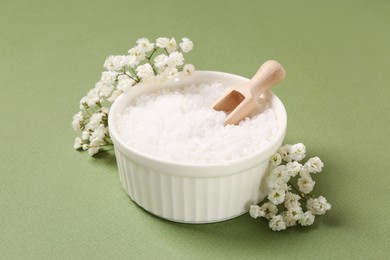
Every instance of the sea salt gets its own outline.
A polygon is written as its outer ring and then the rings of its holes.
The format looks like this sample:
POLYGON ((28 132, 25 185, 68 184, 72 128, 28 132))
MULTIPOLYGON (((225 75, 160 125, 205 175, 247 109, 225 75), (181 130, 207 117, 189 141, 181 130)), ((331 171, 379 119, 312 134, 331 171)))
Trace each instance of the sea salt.
POLYGON ((265 107, 261 113, 251 118, 247 118, 238 125, 230 125, 224 126, 224 121, 227 113, 211 109, 211 105, 226 92, 226 87, 219 83, 214 83, 210 85, 193 85, 180 89, 164 89, 137 97, 133 102, 127 106, 118 118, 118 129, 121 139, 130 147, 145 154, 159 159, 182 163, 195 164, 212 164, 223 163, 243 158, 260 151, 268 143, 272 140, 278 129, 277 116, 271 108, 265 107))

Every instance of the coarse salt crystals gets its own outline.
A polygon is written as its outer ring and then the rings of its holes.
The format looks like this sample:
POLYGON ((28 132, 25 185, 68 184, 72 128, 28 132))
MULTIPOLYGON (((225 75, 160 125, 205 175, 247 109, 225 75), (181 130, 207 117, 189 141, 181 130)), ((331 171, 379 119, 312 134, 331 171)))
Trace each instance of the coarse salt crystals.
POLYGON ((193 85, 180 89, 162 89, 152 93, 144 94, 136 98, 121 114, 118 118, 118 131, 121 138, 129 147, 140 152, 157 159, 189 164, 213 164, 224 163, 240 159, 258 152, 273 139, 278 129, 278 123, 276 113, 270 108, 265 108, 263 112, 251 118, 247 118, 238 125, 224 125, 226 113, 212 109, 211 104, 226 92, 226 87, 218 83, 214 83, 210 85, 202 84, 197 86, 193 85))

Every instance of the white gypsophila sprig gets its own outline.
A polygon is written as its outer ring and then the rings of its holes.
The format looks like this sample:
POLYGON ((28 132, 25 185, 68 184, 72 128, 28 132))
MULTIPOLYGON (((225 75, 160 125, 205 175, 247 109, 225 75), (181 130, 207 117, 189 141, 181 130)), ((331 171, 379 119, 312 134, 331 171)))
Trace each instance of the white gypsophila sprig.
POLYGON ((265 216, 265 212, 261 210, 262 209, 258 206, 260 205, 252 205, 250 206, 250 210, 249 212, 251 216, 252 217, 254 218, 263 217, 265 216))
POLYGON ((290 152, 291 146, 290 144, 287 144, 279 148, 278 152, 281 156, 284 161, 289 162, 292 160, 290 156, 290 152))
POLYGON ((270 157, 270 168, 266 182, 266 197, 260 205, 250 205, 250 213, 251 217, 256 218, 263 217, 269 220, 269 227, 274 231, 280 231, 297 225, 304 226, 309 226, 314 223, 316 215, 323 215, 332 207, 325 197, 312 194, 315 184, 311 174, 319 173, 323 170, 324 164, 318 156, 308 159, 306 163, 301 162, 306 156, 306 146, 301 143, 291 145, 287 144, 279 148, 277 152, 270 157))
POLYGON ((298 220, 300 225, 305 226, 309 226, 313 224, 315 219, 315 215, 313 215, 311 211, 306 211, 306 212, 302 214, 301 218, 298 220))
POLYGON ((95 85, 80 101, 80 111, 73 116, 72 123, 72 128, 76 131, 80 131, 80 136, 75 139, 73 147, 76 149, 86 150, 91 156, 103 151, 111 149, 113 144, 108 129, 108 112, 111 104, 123 93, 129 90, 133 86, 141 82, 158 84, 170 79, 177 77, 179 72, 183 71, 183 75, 191 75, 195 70, 193 64, 185 64, 183 53, 187 53, 193 49, 193 42, 187 38, 183 38, 178 47, 178 45, 175 38, 158 37, 154 43, 144 37, 138 39, 135 46, 129 49, 127 55, 109 55, 106 59, 103 65, 105 71, 102 72, 100 79, 95 85))
POLYGON ((161 37, 156 39, 156 46, 157 46, 166 50, 168 54, 169 53, 170 53, 177 50, 177 44, 175 39, 173 38, 169 39, 165 37, 161 37))
POLYGON ((273 166, 277 166, 280 165, 281 161, 282 163, 282 158, 280 154, 279 153, 275 153, 270 157, 270 161, 273 166))
POLYGON ((273 217, 278 213, 278 209, 277 206, 270 202, 266 202, 260 207, 261 213, 260 212, 259 216, 262 216, 269 220, 273 217))
POLYGON ((313 173, 317 173, 321 172, 324 165, 320 158, 318 157, 312 157, 314 158, 310 158, 304 165, 308 172, 313 173))
POLYGON ((293 161, 297 161, 298 162, 305 158, 306 154, 306 147, 302 143, 298 143, 293 145, 290 147, 290 153, 289 151, 290 156, 293 161))
POLYGON ((309 210, 315 215, 324 215, 327 211, 331 209, 331 204, 327 202, 326 198, 322 196, 317 197, 319 198, 311 198, 307 200, 306 207, 309 210))
POLYGON ((272 217, 269 223, 269 227, 274 231, 279 231, 284 230, 286 229, 286 225, 285 220, 282 215, 278 215, 273 217, 272 217))
POLYGON ((193 49, 193 42, 187 38, 182 38, 182 42, 179 45, 181 49, 184 53, 187 53, 193 49))
POLYGON ((189 76, 193 74, 195 70, 195 67, 191 64, 185 64, 183 67, 183 72, 187 75, 189 76))
POLYGON ((315 183, 309 173, 301 173, 300 177, 298 179, 297 183, 300 191, 306 194, 308 194, 313 190, 315 183))

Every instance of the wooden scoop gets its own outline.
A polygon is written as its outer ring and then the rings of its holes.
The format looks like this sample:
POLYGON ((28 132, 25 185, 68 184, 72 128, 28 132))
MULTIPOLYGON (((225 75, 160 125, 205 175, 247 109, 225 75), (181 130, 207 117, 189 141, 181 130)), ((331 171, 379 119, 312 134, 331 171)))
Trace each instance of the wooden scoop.
POLYGON ((258 101, 260 95, 268 90, 273 86, 282 81, 285 77, 285 69, 277 61, 269 60, 264 63, 250 81, 244 84, 234 87, 224 96, 215 103, 212 107, 218 111, 224 111, 228 113, 228 115, 224 123, 225 125, 232 124, 238 124, 243 119, 261 107, 258 101))

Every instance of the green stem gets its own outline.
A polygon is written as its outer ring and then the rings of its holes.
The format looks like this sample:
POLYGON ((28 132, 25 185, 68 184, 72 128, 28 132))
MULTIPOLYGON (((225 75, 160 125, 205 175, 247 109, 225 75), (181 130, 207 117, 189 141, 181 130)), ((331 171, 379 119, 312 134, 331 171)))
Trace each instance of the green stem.
POLYGON ((292 181, 288 181, 288 184, 297 192, 299 196, 302 196, 300 197, 306 200, 305 194, 299 191, 291 182, 292 181))
POLYGON ((149 56, 150 57, 146 57, 147 60, 150 60, 155 53, 156 53, 157 49, 158 48, 154 48, 152 52, 149 56))
POLYGON ((130 75, 126 73, 123 74, 127 76, 136 82, 137 83, 139 83, 140 80, 135 78, 130 75))
POLYGON ((155 69, 154 64, 149 61, 149 63, 151 66, 153 70, 155 76, 157 76, 158 73, 157 72, 156 67, 155 69))
POLYGON ((141 80, 137 75, 133 68, 130 67, 130 69, 134 77, 130 76, 131 75, 125 74, 127 75, 131 78, 137 83, 139 83, 141 80))
POLYGON ((108 135, 105 135, 107 136, 102 139, 109 145, 113 145, 113 143, 111 139, 108 135))

